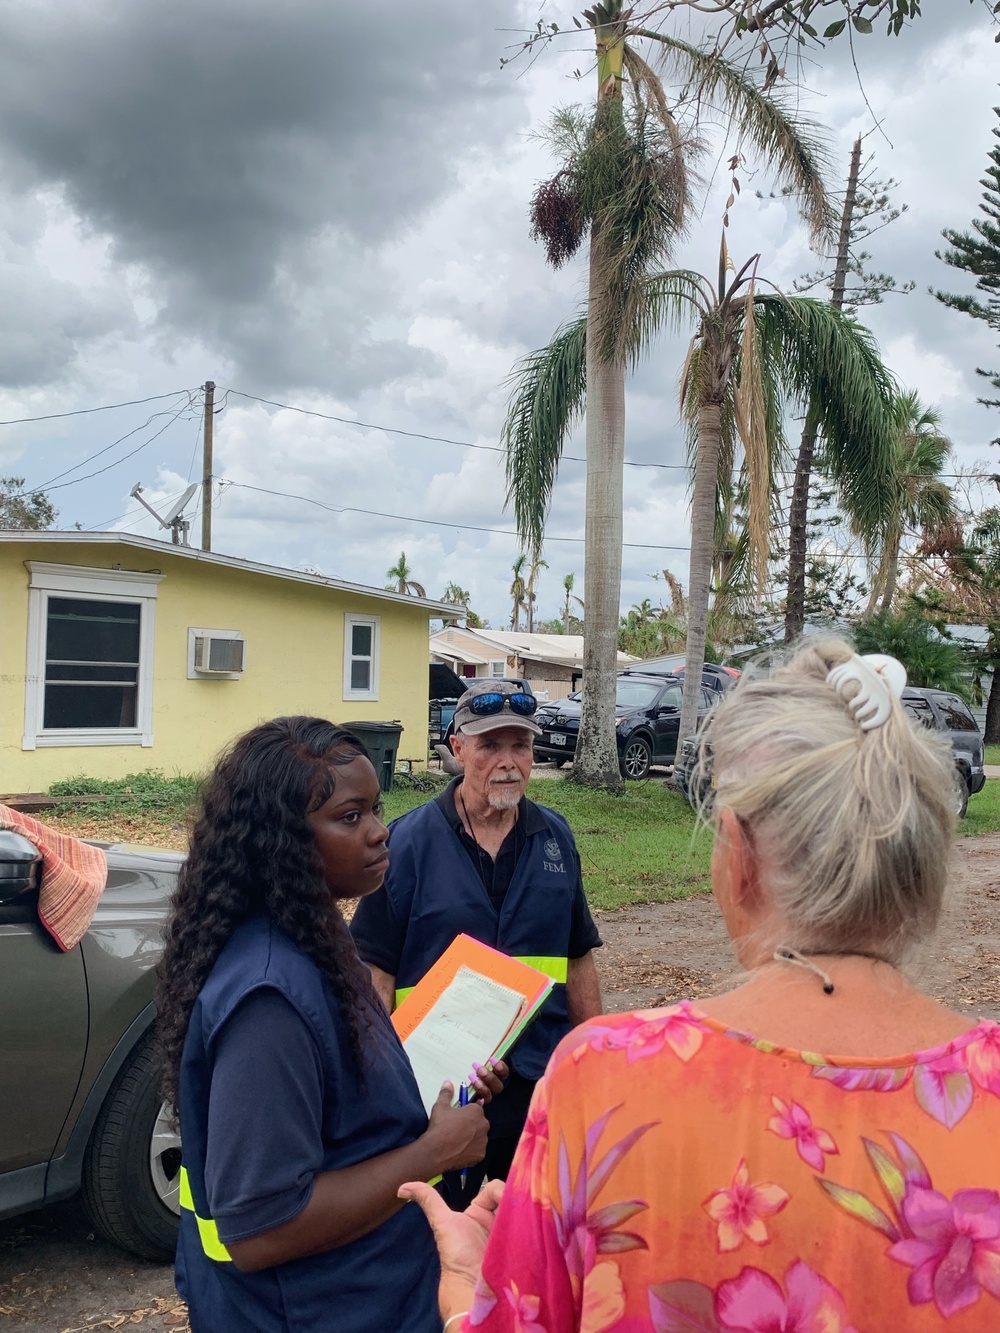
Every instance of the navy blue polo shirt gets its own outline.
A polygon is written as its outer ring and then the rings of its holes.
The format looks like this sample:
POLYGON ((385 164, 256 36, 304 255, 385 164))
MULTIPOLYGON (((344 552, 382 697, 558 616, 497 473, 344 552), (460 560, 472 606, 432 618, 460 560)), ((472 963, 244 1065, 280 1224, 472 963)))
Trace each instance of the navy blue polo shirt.
MULTIPOLYGON (((210 1215, 223 1245, 262 1233, 295 1218, 309 1203, 316 1173, 346 1167, 409 1143, 425 1131, 427 1120, 408 1061, 382 1006, 375 1000, 362 1018, 366 1074, 361 1080, 340 1008, 316 966, 264 917, 238 928, 217 962, 229 976, 221 991, 217 984, 206 1007, 200 999, 192 1016, 182 1065, 181 1120, 188 1171, 201 1170, 210 1215)), ((438 1262, 434 1242, 421 1210, 408 1204, 365 1236, 332 1250, 251 1274, 205 1255, 193 1212, 182 1210, 177 1263, 177 1287, 189 1304, 192 1333, 351 1333, 439 1333, 437 1302, 438 1262)))

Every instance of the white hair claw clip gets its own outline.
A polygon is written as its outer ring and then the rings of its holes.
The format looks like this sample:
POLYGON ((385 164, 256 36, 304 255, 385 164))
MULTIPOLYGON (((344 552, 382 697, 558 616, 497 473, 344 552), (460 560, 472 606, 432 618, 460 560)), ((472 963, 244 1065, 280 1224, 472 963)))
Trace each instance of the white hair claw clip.
POLYGON ((855 682, 859 688, 848 701, 848 706, 852 711, 862 730, 870 730, 883 725, 890 715, 892 698, 900 698, 907 681, 906 669, 898 660, 890 656, 879 654, 860 655, 855 654, 848 661, 833 668, 826 677, 827 683, 842 694, 848 682, 855 682))

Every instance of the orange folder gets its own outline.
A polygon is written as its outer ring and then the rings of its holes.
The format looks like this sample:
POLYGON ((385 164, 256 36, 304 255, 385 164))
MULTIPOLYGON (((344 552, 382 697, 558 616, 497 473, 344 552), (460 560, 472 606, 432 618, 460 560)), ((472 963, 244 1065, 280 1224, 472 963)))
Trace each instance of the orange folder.
POLYGON ((454 979, 460 968, 465 967, 521 994, 524 1001, 520 1012, 500 1048, 490 1054, 500 1056, 510 1048, 547 998, 553 983, 545 974, 465 934, 460 934, 394 1011, 391 1018, 401 1041, 405 1041, 423 1019, 454 979))

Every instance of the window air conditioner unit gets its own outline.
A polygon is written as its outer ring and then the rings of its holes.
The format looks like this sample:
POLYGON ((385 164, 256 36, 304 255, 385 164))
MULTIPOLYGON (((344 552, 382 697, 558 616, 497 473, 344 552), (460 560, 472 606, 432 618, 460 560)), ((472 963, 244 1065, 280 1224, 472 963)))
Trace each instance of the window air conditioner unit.
POLYGON ((244 669, 244 640, 240 638, 200 636, 195 636, 194 669, 199 673, 212 674, 235 674, 242 673, 244 669))

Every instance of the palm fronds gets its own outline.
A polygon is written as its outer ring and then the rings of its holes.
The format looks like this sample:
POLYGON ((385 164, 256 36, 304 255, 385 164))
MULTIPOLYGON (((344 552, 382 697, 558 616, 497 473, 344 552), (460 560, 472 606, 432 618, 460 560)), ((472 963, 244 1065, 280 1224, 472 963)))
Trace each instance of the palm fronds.
POLYGON ((789 396, 803 406, 813 405, 824 444, 824 467, 836 483, 845 509, 870 548, 887 530, 898 487, 895 465, 895 381, 881 360, 875 340, 867 329, 828 303, 813 298, 757 294, 755 317, 764 342, 771 345, 782 364, 782 381, 789 396))
POLYGON ((707 52, 677 38, 641 27, 632 34, 658 42, 665 60, 670 62, 682 77, 693 85, 696 93, 737 123, 742 138, 773 168, 778 182, 796 197, 814 242, 833 237, 836 221, 822 178, 830 163, 816 124, 797 115, 790 100, 771 89, 764 90, 745 69, 724 59, 718 52, 707 52))
POLYGON ((559 330, 549 345, 525 356, 516 366, 512 378, 512 391, 500 441, 506 453, 507 504, 513 506, 519 536, 534 558, 541 549, 545 524, 562 449, 568 433, 583 413, 586 395, 586 317, 581 317, 559 330))

